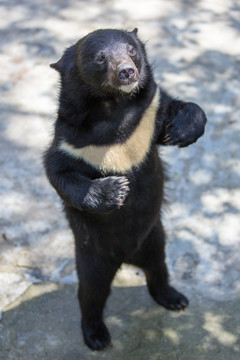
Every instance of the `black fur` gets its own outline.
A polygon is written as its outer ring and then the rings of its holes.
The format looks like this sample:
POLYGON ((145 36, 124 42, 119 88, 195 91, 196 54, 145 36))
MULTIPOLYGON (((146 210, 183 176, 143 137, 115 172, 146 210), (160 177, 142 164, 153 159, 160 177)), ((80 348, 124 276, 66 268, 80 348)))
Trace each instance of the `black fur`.
POLYGON ((59 149, 62 138, 77 148, 93 145, 123 144, 136 129, 144 112, 151 102, 157 87, 148 62, 144 46, 137 36, 137 28, 131 32, 108 29, 93 32, 65 51, 64 55, 57 63, 52 65, 61 75, 61 89, 58 116, 55 126, 55 135, 51 145, 44 155, 45 169, 50 182, 62 199, 67 217, 75 238, 76 248, 76 261, 79 280, 79 301, 82 313, 82 328, 85 342, 91 349, 101 350, 110 343, 110 335, 103 321, 103 311, 114 275, 123 262, 141 267, 145 273, 150 293, 156 301, 167 309, 176 310, 184 309, 188 304, 187 298, 171 287, 168 282, 168 274, 165 262, 165 236, 161 221, 161 207, 163 200, 164 170, 157 149, 157 145, 175 145, 182 147, 193 143, 203 134, 206 121, 205 114, 198 105, 173 99, 162 88, 159 106, 156 112, 155 129, 150 148, 143 162, 124 173, 109 172, 105 173, 82 160, 71 156, 59 149), (121 72, 122 64, 127 64, 127 78, 121 78, 125 72, 121 72), (132 91, 126 92, 129 86, 134 86, 132 91))

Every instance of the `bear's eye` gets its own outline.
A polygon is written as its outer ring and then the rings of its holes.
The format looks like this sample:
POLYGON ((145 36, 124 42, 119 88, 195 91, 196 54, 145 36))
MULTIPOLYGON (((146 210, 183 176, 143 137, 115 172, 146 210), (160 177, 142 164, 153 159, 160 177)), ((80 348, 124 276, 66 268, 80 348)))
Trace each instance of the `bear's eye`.
POLYGON ((130 56, 135 56, 136 55, 136 51, 133 47, 129 47, 128 54, 129 52, 130 56))
POLYGON ((105 60, 105 56, 103 55, 99 55, 98 57, 97 55, 96 61, 100 64, 104 62, 105 60))

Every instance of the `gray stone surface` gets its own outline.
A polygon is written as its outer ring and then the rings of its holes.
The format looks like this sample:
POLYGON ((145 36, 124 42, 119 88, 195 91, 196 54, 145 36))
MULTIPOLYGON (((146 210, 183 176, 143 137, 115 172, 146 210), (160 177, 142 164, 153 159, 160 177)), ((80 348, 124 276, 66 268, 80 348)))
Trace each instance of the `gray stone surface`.
POLYGON ((0 64, 0 154, 0 307, 2 311, 0 359, 46 359, 51 358, 88 359, 101 356, 88 353, 79 338, 77 317, 74 313, 76 275, 74 265, 74 252, 72 236, 62 212, 59 199, 46 180, 41 161, 41 154, 49 141, 57 106, 58 76, 47 64, 57 60, 65 48, 90 31, 103 27, 132 29, 138 26, 140 37, 147 42, 147 49, 158 82, 176 96, 198 102, 205 109, 209 120, 204 137, 191 147, 184 149, 166 148, 160 150, 169 167, 170 180, 167 191, 171 205, 163 217, 168 236, 167 256, 172 282, 187 293, 192 301, 192 307, 183 315, 173 315, 155 306, 148 297, 141 272, 125 266, 118 275, 109 307, 110 324, 115 337, 114 348, 100 357, 115 359, 117 350, 124 358, 157 359, 239 359, 239 328, 238 321, 240 288, 240 223, 239 219, 240 201, 240 83, 240 6, 237 0, 200 0, 193 2, 186 0, 130 0, 49 1, 3 0, 0 4, 1 21, 0 64), (228 340, 221 340, 221 336, 216 334, 225 334, 228 340), (8 307, 20 298, 14 308, 8 307), (48 302, 52 315, 47 312, 48 302), (59 311, 63 312, 63 322, 59 311))
POLYGON ((216 307, 216 302, 199 297, 193 296, 189 309, 185 312, 176 313, 165 310, 153 302, 147 293, 145 286, 114 286, 105 312, 106 322, 112 334, 112 345, 103 352, 95 352, 90 350, 84 345, 80 332, 79 321, 80 317, 76 297, 77 289, 76 285, 70 285, 38 284, 29 288, 22 298, 7 309, 2 324, 0 322, 0 331, 1 359, 8 360, 41 360, 91 360, 96 359, 123 360, 215 360, 239 360, 240 346, 239 342, 240 330, 240 323, 239 300, 234 300, 227 302, 220 302, 216 307))

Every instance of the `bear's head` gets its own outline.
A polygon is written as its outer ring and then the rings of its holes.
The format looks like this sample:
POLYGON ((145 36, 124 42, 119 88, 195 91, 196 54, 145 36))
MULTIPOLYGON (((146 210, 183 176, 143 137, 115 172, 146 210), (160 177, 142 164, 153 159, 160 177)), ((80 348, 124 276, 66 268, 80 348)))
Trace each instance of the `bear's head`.
POLYGON ((109 29, 104 29, 92 32, 79 41, 74 45, 66 50, 61 59, 57 63, 50 65, 60 72, 63 81, 72 81, 74 75, 74 81, 78 80, 88 86, 92 92, 111 93, 121 92, 127 94, 131 93, 144 86, 150 74, 150 68, 147 59, 143 43, 137 38, 137 28, 131 32, 109 29))

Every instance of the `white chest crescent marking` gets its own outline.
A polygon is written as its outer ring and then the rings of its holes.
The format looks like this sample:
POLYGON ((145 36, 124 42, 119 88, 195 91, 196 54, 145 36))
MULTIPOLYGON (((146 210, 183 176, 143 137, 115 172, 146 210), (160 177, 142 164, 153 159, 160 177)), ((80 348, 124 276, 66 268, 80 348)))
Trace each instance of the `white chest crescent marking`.
POLYGON ((102 146, 91 145, 81 148, 77 148, 63 140, 60 144, 60 150, 75 158, 84 160, 85 162, 102 171, 105 173, 113 172, 118 173, 124 173, 128 171, 133 167, 139 166, 145 158, 150 148, 155 128, 155 117, 159 106, 160 96, 159 88, 158 87, 149 106, 143 114, 140 122, 131 136, 124 142, 126 143, 102 146))

